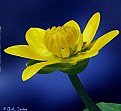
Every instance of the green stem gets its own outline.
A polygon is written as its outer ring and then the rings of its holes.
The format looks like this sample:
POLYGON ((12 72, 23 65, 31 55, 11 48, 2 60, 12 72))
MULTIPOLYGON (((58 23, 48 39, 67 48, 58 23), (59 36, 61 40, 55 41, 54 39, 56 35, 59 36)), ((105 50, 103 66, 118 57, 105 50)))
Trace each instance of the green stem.
POLYGON ((68 74, 69 77, 71 82, 73 85, 75 89, 80 97, 82 101, 88 109, 90 111, 101 111, 99 108, 91 98, 89 97, 84 88, 77 75, 70 75, 68 74))

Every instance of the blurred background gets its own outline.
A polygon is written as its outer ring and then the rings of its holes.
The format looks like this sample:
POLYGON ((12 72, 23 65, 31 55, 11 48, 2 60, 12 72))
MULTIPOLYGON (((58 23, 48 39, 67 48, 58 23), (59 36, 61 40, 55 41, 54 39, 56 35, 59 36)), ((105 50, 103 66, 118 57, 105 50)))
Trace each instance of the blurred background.
MULTIPOLYGON (((103 34, 114 29, 121 29, 121 0, 104 0, 106 1, 98 0, 38 0, 0 0, 0 21, 2 42, 2 46, 1 50, 2 56, 0 79, 0 111, 3 111, 3 107, 18 107, 28 109, 27 111, 82 111, 85 107, 71 84, 67 75, 61 72, 56 71, 48 75, 45 74, 41 75, 37 74, 29 80, 25 82, 21 81, 21 77, 22 71, 26 68, 25 63, 29 60, 9 55, 4 53, 3 50, 9 46, 20 44, 26 44, 25 38, 25 34, 27 30, 31 27, 39 27, 45 29, 49 27, 62 25, 66 22, 72 19, 76 21, 81 27, 82 32, 86 24, 89 19, 94 13, 99 11, 101 14, 101 23, 95 38, 96 39, 103 34)), ((85 71, 79 75, 79 77, 89 95, 97 102, 106 102, 121 103, 121 36, 119 35, 105 47, 101 50, 98 56, 91 58, 89 63, 85 71)))

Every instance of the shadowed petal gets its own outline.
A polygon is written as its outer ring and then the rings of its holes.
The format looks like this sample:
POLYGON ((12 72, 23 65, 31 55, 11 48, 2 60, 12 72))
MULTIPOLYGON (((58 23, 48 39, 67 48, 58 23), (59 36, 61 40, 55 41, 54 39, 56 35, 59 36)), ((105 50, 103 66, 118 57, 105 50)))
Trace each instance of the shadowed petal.
POLYGON ((37 63, 28 67, 23 71, 22 76, 22 80, 25 81, 29 79, 33 76, 41 69, 47 65, 49 65, 54 64, 60 62, 57 60, 52 60, 54 61, 49 61, 45 62, 37 63))
POLYGON ((98 51, 94 51, 96 50, 93 51, 81 52, 77 55, 71 58, 70 59, 70 63, 73 63, 78 62, 85 59, 92 57, 98 54, 98 51))
POLYGON ((78 51, 81 51, 83 44, 83 35, 81 33, 78 39, 76 44, 77 44, 76 54, 78 51))
POLYGON ((89 45, 94 37, 98 28, 100 21, 100 13, 98 12, 96 13, 91 17, 84 30, 83 35, 83 41, 86 42, 85 46, 89 45))
POLYGON ((9 47, 6 49, 4 51, 9 54, 22 57, 25 58, 33 59, 36 60, 40 60, 45 61, 45 58, 39 53, 31 47, 27 45, 15 45, 17 46, 13 46, 9 47))

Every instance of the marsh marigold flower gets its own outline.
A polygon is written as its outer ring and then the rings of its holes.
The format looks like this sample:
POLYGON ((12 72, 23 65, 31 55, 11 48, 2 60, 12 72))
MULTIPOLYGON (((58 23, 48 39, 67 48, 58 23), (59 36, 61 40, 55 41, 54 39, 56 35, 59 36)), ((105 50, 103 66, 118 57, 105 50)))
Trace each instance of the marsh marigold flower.
POLYGON ((6 49, 4 51, 9 54, 22 57, 27 58, 34 60, 37 60, 36 64, 34 64, 28 67, 23 71, 22 78, 23 81, 27 80, 37 73, 39 70, 47 66, 49 66, 55 64, 66 64, 74 66, 75 65, 79 62, 86 59, 91 57, 97 55, 100 49, 103 47, 115 37, 119 34, 119 31, 118 30, 114 30, 107 33, 102 36, 96 40, 92 42, 93 39, 97 31, 100 21, 100 13, 98 12, 91 17, 85 28, 83 32, 81 32, 81 30, 79 26, 74 20, 70 20, 70 21, 66 23, 62 26, 55 27, 49 28, 46 30, 39 28, 30 28, 26 33, 26 40, 28 44, 29 45, 17 45, 9 47, 6 49))

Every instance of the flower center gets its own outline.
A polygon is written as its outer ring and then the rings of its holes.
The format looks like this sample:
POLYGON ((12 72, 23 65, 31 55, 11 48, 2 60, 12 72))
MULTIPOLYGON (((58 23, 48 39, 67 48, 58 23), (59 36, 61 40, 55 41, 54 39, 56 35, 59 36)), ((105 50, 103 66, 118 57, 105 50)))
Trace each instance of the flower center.
MULTIPOLYGON (((46 48, 55 55, 59 57, 66 58, 73 55, 74 54, 76 54, 80 49, 81 51, 80 46, 79 44, 78 46, 80 39, 81 37, 82 39, 82 35, 80 38, 80 35, 78 31, 73 27, 68 26, 64 26, 60 27, 60 26, 56 28, 55 26, 50 29, 47 29, 45 34, 44 41, 46 48)), ((83 44, 83 42, 81 39, 81 43, 83 44)))

